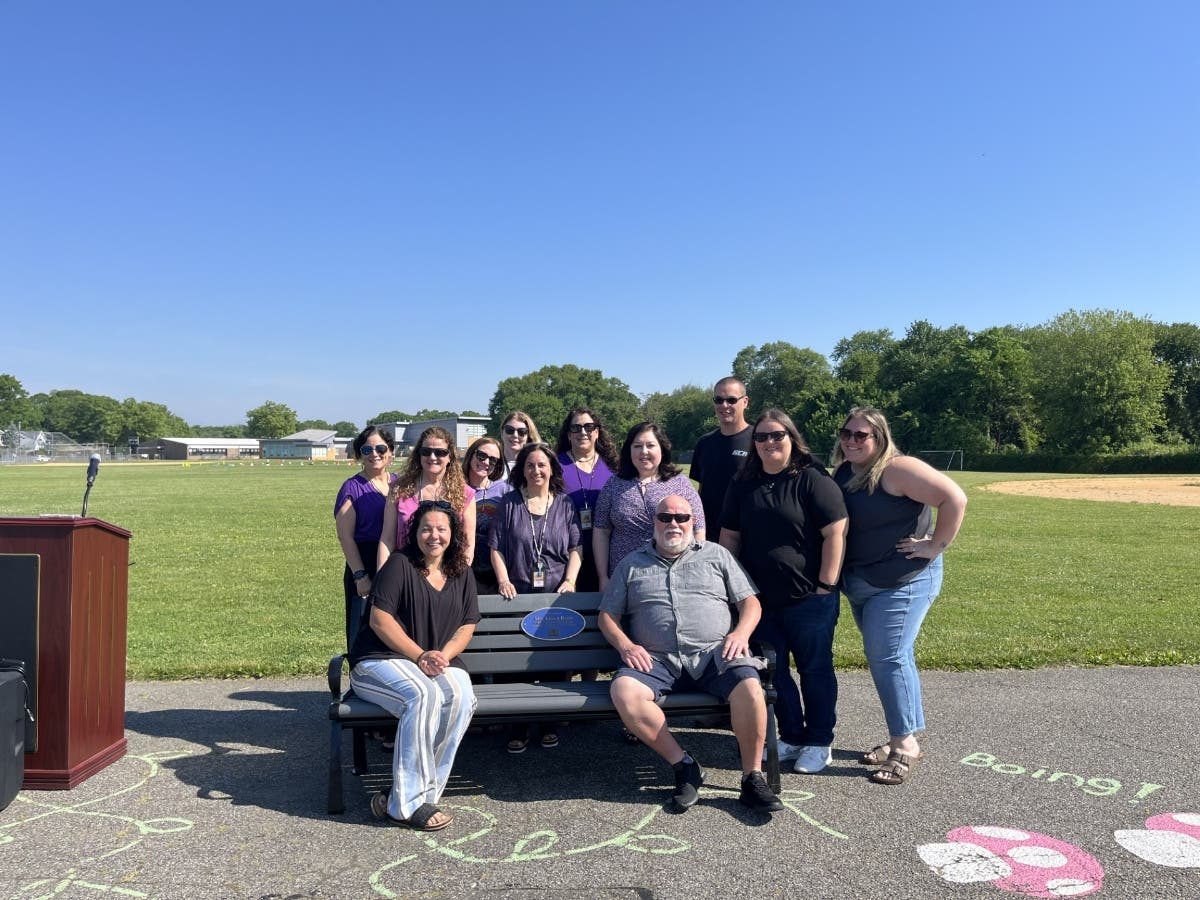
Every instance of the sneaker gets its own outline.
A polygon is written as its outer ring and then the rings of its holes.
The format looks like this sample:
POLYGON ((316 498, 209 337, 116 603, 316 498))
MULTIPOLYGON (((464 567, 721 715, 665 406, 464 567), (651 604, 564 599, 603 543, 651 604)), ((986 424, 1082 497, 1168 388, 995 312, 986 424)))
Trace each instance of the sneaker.
POLYGON ((794 764, 794 771, 801 773, 813 774, 821 771, 832 762, 831 748, 827 746, 804 746, 794 764))
MULTIPOLYGON (((777 741, 779 760, 782 763, 794 760, 798 757, 805 748, 801 745, 793 745, 781 739, 777 741)), ((764 745, 763 756, 763 762, 767 762, 767 749, 764 745)))
POLYGON ((686 810, 695 804, 698 799, 698 789, 704 782, 704 773, 701 767, 694 759, 690 763, 682 761, 674 765, 676 787, 672 799, 679 808, 686 810))
POLYGON ((780 811, 784 809, 784 805, 778 796, 771 791, 761 771, 754 771, 744 776, 742 781, 739 802, 746 806, 760 811, 769 812, 780 811))

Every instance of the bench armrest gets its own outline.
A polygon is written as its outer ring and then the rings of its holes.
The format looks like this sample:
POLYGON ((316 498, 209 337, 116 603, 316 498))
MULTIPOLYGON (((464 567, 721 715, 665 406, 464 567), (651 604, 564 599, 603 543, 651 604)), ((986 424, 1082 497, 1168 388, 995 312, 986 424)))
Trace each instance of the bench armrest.
POLYGON ((764 679, 768 687, 774 688, 775 676, 777 668, 777 656, 775 648, 770 643, 760 640, 756 640, 757 650, 757 655, 765 660, 767 664, 764 679))
POLYGON ((329 664, 327 676, 329 690, 334 701, 340 700, 343 693, 341 685, 343 668, 345 659, 345 654, 340 654, 333 657, 329 664))

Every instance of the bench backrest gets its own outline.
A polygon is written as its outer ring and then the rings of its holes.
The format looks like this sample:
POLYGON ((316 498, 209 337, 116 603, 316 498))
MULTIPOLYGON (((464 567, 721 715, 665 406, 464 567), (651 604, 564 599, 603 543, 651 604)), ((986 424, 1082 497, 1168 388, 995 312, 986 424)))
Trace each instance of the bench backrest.
POLYGON ((480 595, 479 600, 481 618, 470 643, 460 657, 467 670, 475 675, 591 669, 616 669, 620 664, 619 656, 598 629, 597 615, 602 595, 596 591, 560 594, 523 594, 510 601, 498 595, 480 595), (577 635, 559 641, 531 637, 522 630, 522 621, 528 613, 544 608, 563 608, 573 610, 584 617, 584 629, 577 635))

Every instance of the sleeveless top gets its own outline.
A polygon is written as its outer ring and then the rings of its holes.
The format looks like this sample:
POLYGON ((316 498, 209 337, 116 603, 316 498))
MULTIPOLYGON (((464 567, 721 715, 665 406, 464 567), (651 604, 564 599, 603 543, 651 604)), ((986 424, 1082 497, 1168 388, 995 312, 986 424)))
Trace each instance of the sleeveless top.
POLYGON ((925 537, 932 532, 932 511, 925 505, 908 497, 889 494, 879 485, 872 494, 866 490, 848 491, 846 486, 853 476, 850 463, 844 461, 834 473, 834 479, 842 489, 849 518, 843 575, 861 578, 876 587, 885 588, 892 587, 913 580, 931 561, 923 558, 910 559, 895 549, 897 541, 910 536, 925 537))

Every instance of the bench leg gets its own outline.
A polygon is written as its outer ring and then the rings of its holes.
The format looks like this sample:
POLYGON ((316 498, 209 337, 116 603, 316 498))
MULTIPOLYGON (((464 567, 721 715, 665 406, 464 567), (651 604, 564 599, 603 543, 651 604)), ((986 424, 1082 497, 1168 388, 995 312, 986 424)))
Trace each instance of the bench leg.
POLYGON ((778 751, 778 740, 776 722, 773 702, 766 706, 767 717, 766 746, 767 751, 766 770, 766 775, 769 786, 774 793, 779 794, 781 790, 781 782, 780 765, 778 751))
POLYGON ((352 730, 352 738, 354 773, 361 776, 367 774, 369 767, 367 760, 366 742, 367 730, 355 726, 352 730))
POLYGON ((341 814, 345 811, 343 791, 343 777, 341 757, 342 747, 342 726, 338 721, 332 721, 331 728, 328 785, 327 812, 331 814, 341 814))

